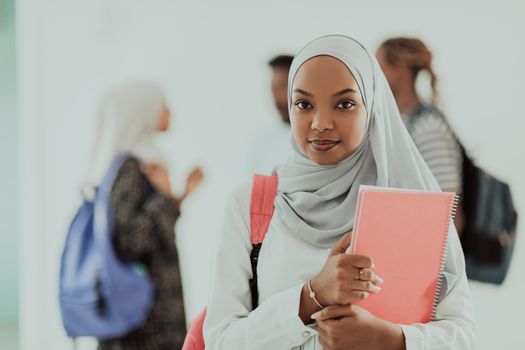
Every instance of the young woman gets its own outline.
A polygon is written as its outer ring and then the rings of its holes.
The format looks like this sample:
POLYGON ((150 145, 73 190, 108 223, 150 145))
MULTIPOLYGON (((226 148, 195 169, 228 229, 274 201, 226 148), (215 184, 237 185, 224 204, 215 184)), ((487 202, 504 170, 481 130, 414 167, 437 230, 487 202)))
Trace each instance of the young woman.
POLYGON ((311 42, 296 55, 290 71, 288 96, 292 130, 291 159, 277 169, 279 182, 273 217, 259 255, 258 274, 259 306, 252 311, 249 281, 251 277, 249 216, 250 186, 241 187, 233 193, 228 205, 226 221, 218 246, 210 301, 204 328, 206 349, 474 349, 474 325, 463 257, 456 231, 451 226, 444 278, 444 287, 440 296, 435 320, 427 324, 397 325, 378 318, 352 303, 373 293, 381 293, 381 285, 389 283, 374 273, 373 257, 344 254, 350 242, 359 185, 372 185, 438 191, 439 187, 410 138, 402 122, 392 94, 375 58, 359 43, 349 37, 335 35, 322 37, 311 42), (315 293, 314 299, 310 295, 310 289, 315 293))
POLYGON ((99 132, 91 168, 90 183, 96 185, 107 170, 111 161, 117 154, 125 153, 130 156, 124 163, 118 173, 111 192, 110 201, 114 211, 115 225, 113 235, 113 244, 119 258, 124 260, 137 261, 144 264, 154 284, 154 303, 143 326, 118 339, 100 341, 99 350, 134 349, 168 350, 181 348, 186 331, 182 289, 177 250, 175 244, 174 227, 182 200, 198 186, 202 178, 202 174, 198 168, 188 177, 186 191, 182 197, 176 198, 172 193, 168 171, 161 155, 152 142, 154 133, 168 131, 170 120, 170 112, 166 106, 162 91, 156 84, 147 82, 133 82, 113 89, 102 99, 99 109, 99 132))

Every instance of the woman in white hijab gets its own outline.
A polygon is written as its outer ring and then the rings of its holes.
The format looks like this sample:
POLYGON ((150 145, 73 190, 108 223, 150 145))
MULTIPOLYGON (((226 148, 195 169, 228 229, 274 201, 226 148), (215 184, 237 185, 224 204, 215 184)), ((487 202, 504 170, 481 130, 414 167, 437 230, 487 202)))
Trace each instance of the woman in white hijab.
POLYGON ((167 168, 162 156, 153 143, 154 133, 168 131, 170 119, 170 112, 166 106, 163 92, 157 84, 149 82, 132 82, 117 87, 108 92, 101 100, 99 108, 99 127, 89 179, 91 185, 96 186, 101 180, 115 155, 124 154, 129 155, 119 170, 110 194, 110 202, 114 212, 113 244, 118 257, 123 260, 142 262, 147 269, 155 288, 153 305, 143 325, 120 338, 100 341, 99 350, 125 349, 129 350, 138 349, 160 350, 181 348, 186 331, 182 289, 178 255, 175 243, 174 229, 182 200, 198 186, 202 178, 202 172, 197 168, 188 178, 185 194, 177 199, 172 192, 167 168))
POLYGON ((352 230, 358 190, 360 184, 413 189, 439 191, 438 185, 410 138, 401 120, 392 94, 374 56, 358 42, 348 37, 333 34, 314 40, 301 50, 294 59, 289 76, 289 105, 292 128, 292 155, 289 161, 278 168, 279 185, 274 214, 261 250, 257 269, 260 304, 255 310, 251 310, 249 281, 251 277, 249 215, 250 187, 246 186, 234 192, 229 203, 224 230, 219 242, 211 295, 204 331, 207 349, 317 349, 321 347, 325 349, 473 349, 475 344, 471 302, 459 240, 452 224, 449 235, 443 292, 440 296, 435 319, 428 324, 398 325, 380 319, 350 303, 380 292, 383 280, 374 273, 373 257, 344 254, 351 238, 348 232, 352 230))

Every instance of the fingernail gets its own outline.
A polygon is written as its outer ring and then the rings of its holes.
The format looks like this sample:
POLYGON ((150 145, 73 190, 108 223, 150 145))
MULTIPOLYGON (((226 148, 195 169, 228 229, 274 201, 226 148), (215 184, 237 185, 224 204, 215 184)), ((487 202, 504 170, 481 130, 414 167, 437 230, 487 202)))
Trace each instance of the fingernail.
POLYGON ((313 319, 317 320, 319 318, 320 314, 320 312, 317 312, 311 315, 312 320, 313 319))
POLYGON ((379 283, 382 284, 384 283, 384 281, 381 277, 377 276, 379 283))

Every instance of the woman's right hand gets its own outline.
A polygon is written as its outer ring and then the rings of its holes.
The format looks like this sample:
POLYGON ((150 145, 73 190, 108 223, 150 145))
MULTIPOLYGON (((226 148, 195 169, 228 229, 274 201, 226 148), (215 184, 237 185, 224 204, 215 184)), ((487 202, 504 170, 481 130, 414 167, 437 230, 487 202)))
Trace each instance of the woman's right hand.
POLYGON ((317 300, 324 306, 343 305, 347 305, 353 302, 367 298, 372 293, 379 293, 381 289, 380 286, 384 282, 380 277, 375 274, 373 261, 371 257, 363 255, 347 254, 346 251, 350 244, 352 231, 342 237, 332 248, 322 269, 311 281, 312 290, 316 293, 317 300))

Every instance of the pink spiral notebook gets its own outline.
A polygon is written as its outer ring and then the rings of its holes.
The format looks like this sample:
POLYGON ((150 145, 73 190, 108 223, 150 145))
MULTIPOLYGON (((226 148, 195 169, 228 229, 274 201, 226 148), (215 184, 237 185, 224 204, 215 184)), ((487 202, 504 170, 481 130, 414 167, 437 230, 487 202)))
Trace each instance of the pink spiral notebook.
POLYGON ((399 324, 428 323, 434 318, 441 285, 442 272, 445 260, 447 235, 457 207, 457 196, 453 193, 417 191, 367 186, 360 186, 354 230, 351 245, 348 250, 353 253, 371 256, 375 263, 375 271, 385 281, 379 294, 372 294, 366 299, 355 303, 380 318, 399 324))

